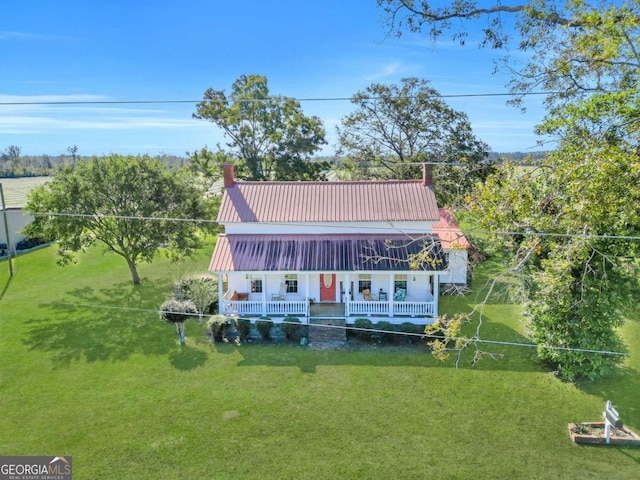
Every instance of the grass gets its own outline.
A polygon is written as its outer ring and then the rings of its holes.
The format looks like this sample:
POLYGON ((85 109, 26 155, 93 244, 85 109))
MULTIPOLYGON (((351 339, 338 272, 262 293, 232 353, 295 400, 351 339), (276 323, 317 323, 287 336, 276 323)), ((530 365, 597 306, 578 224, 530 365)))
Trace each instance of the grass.
MULTIPOLYGON (((131 285, 127 265, 120 258, 93 248, 75 266, 56 267, 54 248, 44 248, 17 258, 15 277, 9 280, 6 261, 0 264, 0 455, 72 455, 76 479, 286 478, 638 478, 640 449, 574 446, 567 434, 567 423, 598 420, 607 398, 613 400, 627 425, 639 432, 640 357, 639 353, 640 321, 629 321, 624 330, 631 353, 625 366, 613 377, 594 384, 577 386, 560 382, 536 364, 533 350, 507 346, 486 347, 506 355, 499 362, 487 358, 472 368, 468 354, 457 370, 451 362, 439 363, 424 352, 398 348, 330 351, 283 345, 210 345, 204 338, 204 328, 192 322, 187 327, 187 346, 179 347, 173 328, 158 321, 155 311, 167 294, 176 273, 164 259, 141 267, 142 286, 131 285)), ((516 308, 495 297, 484 309, 483 337, 524 341, 516 308)), ((442 299, 442 309, 449 312, 465 311, 474 305, 477 294, 442 299)), ((209 246, 189 268, 203 272, 208 262, 209 246)), ((486 264, 479 276, 491 277, 496 264, 486 264)))

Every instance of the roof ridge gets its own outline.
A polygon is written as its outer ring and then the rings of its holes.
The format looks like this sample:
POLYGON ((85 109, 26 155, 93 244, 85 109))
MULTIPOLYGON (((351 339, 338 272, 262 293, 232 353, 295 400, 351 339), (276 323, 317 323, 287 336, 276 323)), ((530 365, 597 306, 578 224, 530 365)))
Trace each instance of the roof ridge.
POLYGON ((249 181, 236 181, 234 185, 337 185, 356 184, 360 185, 367 184, 373 184, 406 183, 422 183, 422 179, 390 179, 386 180, 351 180, 343 181, 339 180, 325 181, 249 181))

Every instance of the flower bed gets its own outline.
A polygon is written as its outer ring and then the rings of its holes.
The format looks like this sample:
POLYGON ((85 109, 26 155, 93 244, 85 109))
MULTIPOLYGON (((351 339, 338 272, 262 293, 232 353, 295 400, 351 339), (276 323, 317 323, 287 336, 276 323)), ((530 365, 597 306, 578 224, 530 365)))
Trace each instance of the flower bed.
MULTIPOLYGON (((583 422, 581 423, 572 423, 568 425, 569 434, 571 438, 576 444, 599 445, 606 445, 605 426, 604 422, 583 422)), ((625 427, 618 429, 611 427, 610 440, 609 445, 640 446, 640 436, 625 427)))

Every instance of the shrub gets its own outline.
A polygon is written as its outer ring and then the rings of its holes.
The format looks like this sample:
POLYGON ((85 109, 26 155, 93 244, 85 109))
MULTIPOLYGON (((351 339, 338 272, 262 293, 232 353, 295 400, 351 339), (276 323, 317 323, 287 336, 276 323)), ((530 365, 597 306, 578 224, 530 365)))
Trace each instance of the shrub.
MULTIPOLYGON (((424 328, 420 326, 410 322, 404 322, 398 326, 398 331, 409 334, 424 334, 424 328)), ((407 343, 413 343, 421 339, 420 337, 413 335, 399 335, 398 337, 405 339, 407 343)))
POLYGON ((251 334, 251 321, 246 318, 236 318, 234 322, 237 333, 240 341, 245 341, 249 339, 251 334))
POLYGON ((284 333, 287 340, 297 341, 298 335, 302 328, 301 322, 298 318, 294 317, 286 317, 282 323, 281 328, 284 333))
POLYGON ((222 315, 215 315, 211 316, 207 322, 207 328, 210 334, 213 341, 216 342, 223 341, 227 336, 228 330, 230 326, 230 323, 226 317, 222 315))
POLYGON ((271 337, 271 332, 273 325, 273 321, 267 317, 263 317, 256 321, 256 327, 260 335, 263 340, 269 340, 271 337))
POLYGON ((46 243, 45 240, 38 238, 30 238, 28 237, 16 243, 16 250, 21 250, 30 249, 42 244, 46 243))
MULTIPOLYGON (((375 324, 375 329, 380 330, 387 332, 395 332, 394 325, 387 321, 380 321, 375 324)), ((387 343, 391 343, 395 340, 396 336, 394 333, 384 333, 376 332, 377 337, 383 342, 387 343)))
POLYGON ((197 276, 199 277, 191 277, 182 279, 174 283, 174 296, 179 299, 187 299, 191 300, 196 304, 198 311, 201 315, 209 314, 210 315, 218 312, 218 306, 217 279, 210 277, 197 276))
POLYGON ((160 307, 160 319, 170 323, 182 323, 194 317, 197 312, 195 305, 189 300, 181 300, 174 298, 168 298, 160 307))
POLYGON ((184 322, 193 317, 193 315, 198 312, 193 302, 186 300, 179 300, 175 298, 168 298, 160 307, 159 316, 161 320, 175 325, 178 338, 181 344, 185 344, 185 331, 184 322))
POLYGON ((372 333, 364 330, 371 330, 373 327, 371 320, 364 318, 359 318, 354 321, 354 328, 356 329, 354 335, 362 340, 369 341, 372 337, 372 333))

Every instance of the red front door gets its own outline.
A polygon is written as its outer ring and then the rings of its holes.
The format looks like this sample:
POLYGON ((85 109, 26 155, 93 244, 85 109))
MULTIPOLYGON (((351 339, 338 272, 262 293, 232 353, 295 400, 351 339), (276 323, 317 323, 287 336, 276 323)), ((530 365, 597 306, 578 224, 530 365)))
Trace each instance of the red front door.
POLYGON ((320 301, 335 301, 336 297, 336 288, 335 284, 336 276, 335 274, 320 274, 320 301))

